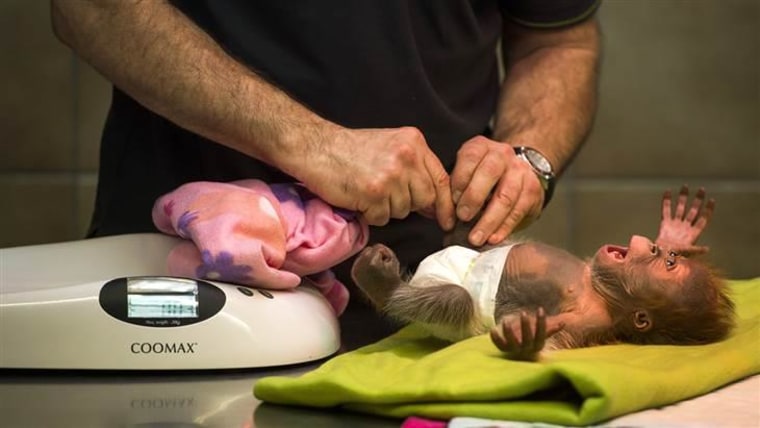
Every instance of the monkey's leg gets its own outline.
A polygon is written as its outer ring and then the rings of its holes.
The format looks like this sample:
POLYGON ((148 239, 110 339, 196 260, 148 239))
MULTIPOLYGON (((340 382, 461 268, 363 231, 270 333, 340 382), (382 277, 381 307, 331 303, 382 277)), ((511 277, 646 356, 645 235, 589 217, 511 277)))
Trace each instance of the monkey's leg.
POLYGON ((357 256, 352 266, 351 275, 356 285, 361 289, 378 311, 382 311, 391 295, 400 285, 405 284, 401 274, 399 260, 392 250, 380 243, 366 248, 357 256))
POLYGON ((475 319, 476 313, 474 303, 468 291, 458 285, 447 283, 425 286, 407 286, 397 287, 388 300, 384 310, 390 317, 407 322, 416 322, 426 324, 437 336, 452 340, 459 340, 477 333, 474 329, 477 324, 475 319))

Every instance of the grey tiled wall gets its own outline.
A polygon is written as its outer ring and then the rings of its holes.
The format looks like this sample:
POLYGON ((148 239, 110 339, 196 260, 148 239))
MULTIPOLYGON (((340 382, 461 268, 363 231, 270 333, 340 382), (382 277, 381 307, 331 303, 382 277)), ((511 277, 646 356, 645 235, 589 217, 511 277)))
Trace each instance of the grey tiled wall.
POLYGON ((105 117, 110 95, 108 83, 88 66, 75 58, 51 33, 48 1, 3 0, 0 4, 0 80, 2 87, 0 98, 0 194, 3 205, 0 215, 0 247, 77 239, 84 234, 94 196, 99 132, 105 117))
MULTIPOLYGON (((539 222, 521 234, 562 246, 580 255, 590 255, 599 244, 607 242, 625 243, 633 232, 653 236, 659 221, 659 196, 665 188, 677 189, 682 183, 705 187, 718 201, 716 215, 702 242, 712 248, 713 261, 733 278, 760 276, 760 27, 760 2, 751 0, 606 0, 601 10, 606 49, 602 70, 600 112, 587 145, 561 180, 553 203, 539 222)), ((50 29, 48 1, 5 0, 0 3, 0 42, 2 94, 0 98, 0 186, 0 247, 77 239, 83 236, 89 218, 96 180, 98 138, 110 96, 110 87, 92 68, 81 62, 54 38, 50 29)))

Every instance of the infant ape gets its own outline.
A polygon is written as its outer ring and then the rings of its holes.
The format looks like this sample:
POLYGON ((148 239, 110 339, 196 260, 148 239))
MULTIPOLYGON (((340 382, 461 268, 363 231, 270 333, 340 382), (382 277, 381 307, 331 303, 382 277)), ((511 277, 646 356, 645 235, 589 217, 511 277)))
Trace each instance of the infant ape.
POLYGON ((713 214, 714 200, 704 201, 705 193, 701 188, 687 210, 688 188, 681 188, 675 213, 671 213, 671 194, 663 194, 661 229, 655 242, 641 236, 633 236, 627 246, 604 245, 589 260, 582 260, 561 249, 536 242, 517 242, 478 251, 462 246, 452 245, 424 259, 413 276, 406 280, 394 252, 380 244, 365 248, 356 259, 352 268, 353 280, 377 309, 397 320, 421 324, 437 337, 453 341, 490 331, 493 343, 510 359, 535 360, 542 349, 572 348, 614 343, 659 344, 700 344, 722 340, 733 326, 733 304, 727 294, 725 283, 710 266, 694 257, 706 252, 706 248, 693 245, 713 214))

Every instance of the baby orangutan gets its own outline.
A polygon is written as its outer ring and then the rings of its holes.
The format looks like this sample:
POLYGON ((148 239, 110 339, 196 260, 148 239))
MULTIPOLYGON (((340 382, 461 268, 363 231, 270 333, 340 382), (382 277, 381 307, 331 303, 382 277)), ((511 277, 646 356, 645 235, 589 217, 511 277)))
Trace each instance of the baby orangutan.
POLYGON ((727 294, 725 283, 709 265, 694 257, 706 252, 707 248, 695 246, 696 240, 708 223, 714 209, 714 200, 705 201, 705 192, 701 188, 687 209, 688 189, 685 185, 680 191, 675 212, 671 213, 671 195, 669 191, 663 195, 661 224, 657 239, 653 242, 642 236, 633 236, 627 246, 604 245, 589 260, 582 260, 561 249, 536 242, 517 242, 477 251, 463 246, 452 245, 425 258, 408 281, 394 252, 380 244, 364 248, 351 267, 353 280, 377 309, 397 320, 421 324, 439 338, 455 341, 490 331, 492 341, 509 359, 536 360, 542 349, 573 348, 615 343, 656 344, 700 344, 718 341, 727 336, 733 324, 733 304, 727 294))

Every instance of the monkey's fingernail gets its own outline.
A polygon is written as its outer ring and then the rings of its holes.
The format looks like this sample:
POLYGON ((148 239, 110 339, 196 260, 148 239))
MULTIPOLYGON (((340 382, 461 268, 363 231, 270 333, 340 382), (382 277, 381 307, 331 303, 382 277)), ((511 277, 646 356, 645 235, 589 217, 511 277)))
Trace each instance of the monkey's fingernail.
POLYGON ((456 190, 452 192, 452 199, 455 204, 458 203, 459 199, 461 198, 462 192, 458 190, 456 190))
POLYGON ((473 233, 471 241, 474 245, 478 245, 478 246, 483 244, 484 236, 483 232, 479 230, 478 230, 473 233))

